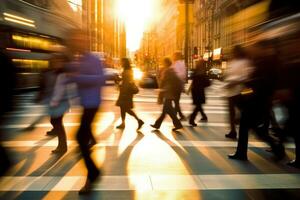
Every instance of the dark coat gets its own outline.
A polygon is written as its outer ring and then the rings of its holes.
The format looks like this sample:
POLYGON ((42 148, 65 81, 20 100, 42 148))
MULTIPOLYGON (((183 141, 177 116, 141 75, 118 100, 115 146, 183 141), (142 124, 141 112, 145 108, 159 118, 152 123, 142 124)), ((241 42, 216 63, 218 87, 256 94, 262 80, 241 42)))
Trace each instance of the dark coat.
POLYGON ((133 93, 129 90, 130 86, 130 84, 134 81, 133 78, 133 71, 131 70, 124 70, 122 73, 122 81, 120 85, 120 91, 118 99, 116 103, 116 105, 121 107, 129 109, 133 108, 133 93))
POLYGON ((161 89, 163 89, 163 95, 165 99, 175 99, 179 92, 180 93, 183 89, 183 85, 181 80, 176 74, 173 68, 169 68, 165 70, 160 85, 161 89))
POLYGON ((209 84, 209 80, 206 75, 199 74, 195 74, 192 79, 191 92, 194 106, 195 105, 199 105, 204 104, 206 100, 205 93, 205 86, 206 88, 209 84))

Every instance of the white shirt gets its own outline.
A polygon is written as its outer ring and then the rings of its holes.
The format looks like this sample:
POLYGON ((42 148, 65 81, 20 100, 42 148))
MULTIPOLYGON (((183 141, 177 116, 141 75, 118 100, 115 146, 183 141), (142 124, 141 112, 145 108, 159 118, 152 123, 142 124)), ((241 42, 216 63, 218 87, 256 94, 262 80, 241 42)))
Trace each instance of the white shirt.
POLYGON ((178 60, 174 62, 172 66, 172 67, 179 78, 184 82, 186 81, 186 68, 185 64, 183 60, 178 60))
POLYGON ((228 68, 226 69, 225 76, 225 88, 227 91, 227 96, 229 97, 237 95, 244 89, 244 87, 243 83, 247 80, 248 80, 253 70, 252 62, 247 59, 234 59, 228 63, 228 68))

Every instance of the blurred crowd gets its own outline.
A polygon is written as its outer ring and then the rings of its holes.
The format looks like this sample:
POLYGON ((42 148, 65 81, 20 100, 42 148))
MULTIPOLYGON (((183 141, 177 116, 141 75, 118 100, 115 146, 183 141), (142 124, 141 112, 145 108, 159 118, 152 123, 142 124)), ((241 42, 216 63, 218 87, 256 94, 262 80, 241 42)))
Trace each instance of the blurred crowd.
MULTIPOLYGON (((224 91, 228 99, 230 132, 224 136, 233 139, 238 138, 236 152, 227 156, 232 159, 248 160, 247 154, 249 130, 253 130, 259 137, 270 145, 270 151, 275 155, 277 160, 282 160, 285 156, 284 142, 289 135, 294 138, 296 147, 295 158, 287 164, 300 169, 300 128, 297 124, 300 111, 300 65, 299 54, 300 40, 300 18, 299 7, 291 1, 273 1, 270 7, 270 17, 268 22, 257 27, 251 43, 246 45, 237 45, 232 50, 232 57, 229 61, 224 80, 225 84, 224 91), (279 123, 274 112, 275 107, 285 108, 288 112, 285 121, 279 123)), ((88 51, 88 38, 82 30, 71 30, 66 42, 67 50, 63 53, 52 54, 49 70, 43 72, 40 92, 38 96, 39 102, 47 105, 47 114, 53 127, 46 135, 58 136, 58 147, 51 152, 57 154, 63 154, 68 150, 66 134, 63 123, 63 117, 70 107, 69 99, 72 98, 68 88, 73 84, 77 89, 77 95, 80 99, 80 104, 83 109, 80 126, 76 134, 77 141, 88 172, 86 182, 79 193, 84 194, 90 192, 93 183, 101 178, 102 172, 95 164, 90 155, 92 147, 97 143, 92 133, 91 125, 101 104, 101 87, 106 83, 103 71, 104 63, 88 51)), ((204 61, 199 59, 194 70, 190 87, 185 91, 187 72, 181 52, 174 52, 172 59, 168 58, 162 59, 162 67, 158 75, 159 90, 158 103, 163 105, 161 114, 151 126, 155 129, 159 129, 166 115, 170 116, 174 124, 173 132, 183 128, 182 122, 188 118, 188 123, 194 127, 198 125, 195 121, 196 115, 200 112, 202 122, 207 122, 208 118, 203 107, 206 102, 205 89, 211 84, 208 78, 204 61), (183 91, 191 94, 194 106, 192 113, 189 117, 184 116, 180 107, 180 99, 183 91)), ((119 95, 116 105, 120 107, 122 122, 115 128, 124 129, 126 113, 131 115, 137 120, 138 130, 144 125, 144 121, 133 111, 133 97, 139 90, 133 79, 133 73, 129 58, 122 58, 121 63, 123 68, 122 77, 119 87, 119 95)), ((6 84, 0 84, 1 97, 0 102, 0 116, 13 110, 13 97, 15 85, 15 67, 6 54, 0 52, 0 60, 2 71, 0 80, 6 84)), ((11 161, 5 149, 0 145, 0 175, 4 175, 11 165, 11 161)), ((30 129, 38 122, 34 122, 30 129)), ((1 117, 0 122, 4 119, 1 117)))

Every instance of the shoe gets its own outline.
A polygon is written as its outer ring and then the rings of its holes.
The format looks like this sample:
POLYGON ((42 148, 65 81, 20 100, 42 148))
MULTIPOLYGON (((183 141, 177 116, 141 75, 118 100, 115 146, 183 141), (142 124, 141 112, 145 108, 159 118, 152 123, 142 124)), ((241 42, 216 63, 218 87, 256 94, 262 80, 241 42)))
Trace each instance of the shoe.
POLYGON ((155 129, 159 129, 160 128, 154 125, 150 125, 151 127, 155 129))
POLYGON ((90 193, 92 188, 92 185, 90 181, 88 179, 85 184, 79 191, 79 195, 85 195, 90 193))
POLYGON ((191 122, 190 120, 189 124, 194 127, 198 126, 197 125, 195 122, 191 122))
POLYGON ((50 131, 46 132, 46 135, 49 136, 56 136, 57 134, 57 132, 53 129, 50 131))
POLYGON ((125 124, 123 123, 115 127, 118 129, 124 129, 125 128, 125 124))
POLYGON ((138 120, 138 126, 137 130, 138 130, 143 126, 144 122, 142 120, 138 120))
POLYGON ((201 117, 200 122, 207 122, 208 120, 208 118, 206 117, 202 118, 201 117))
POLYGON ((300 168, 300 162, 296 160, 293 160, 289 162, 288 161, 287 165, 295 168, 300 168))
POLYGON ((52 153, 55 154, 63 154, 67 152, 67 148, 57 148, 54 150, 52 150, 52 153))
POLYGON ((80 189, 78 193, 80 194, 78 195, 85 195, 89 194, 92 190, 93 185, 92 184, 101 178, 101 170, 99 170, 96 174, 94 178, 92 179, 94 180, 91 180, 87 179, 85 185, 80 189))
POLYGON ((238 155, 237 153, 233 154, 229 154, 228 157, 229 159, 233 159, 237 160, 246 161, 248 160, 247 156, 238 155))
POLYGON ((225 136, 226 138, 235 139, 237 138, 237 133, 235 131, 231 131, 227 134, 225 134, 225 136))
POLYGON ((183 126, 179 126, 174 128, 173 127, 172 131, 177 131, 179 129, 183 128, 183 126))

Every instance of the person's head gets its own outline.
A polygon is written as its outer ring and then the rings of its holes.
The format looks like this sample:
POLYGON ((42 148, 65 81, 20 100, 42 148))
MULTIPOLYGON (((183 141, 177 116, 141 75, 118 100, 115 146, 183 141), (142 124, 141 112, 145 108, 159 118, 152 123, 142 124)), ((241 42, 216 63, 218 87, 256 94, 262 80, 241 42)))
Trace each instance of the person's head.
POLYGON ((53 70, 59 73, 65 71, 64 67, 66 62, 70 61, 69 60, 69 58, 64 54, 60 54, 56 53, 58 54, 53 54, 50 60, 50 66, 51 70, 53 70))
POLYGON ((180 51, 176 51, 175 53, 174 51, 173 58, 174 61, 181 60, 183 59, 183 56, 181 52, 180 51))
POLYGON ((166 57, 162 60, 162 64, 164 68, 169 68, 172 64, 172 62, 170 58, 166 57))
POLYGON ((198 59, 200 60, 196 61, 195 72, 197 74, 205 74, 206 72, 205 64, 203 59, 198 59))
POLYGON ((121 65, 124 70, 128 70, 132 68, 131 67, 130 60, 127 58, 122 58, 121 61, 121 65))
POLYGON ((245 50, 242 46, 238 45, 234 46, 234 47, 232 51, 233 57, 233 58, 238 59, 242 59, 247 57, 247 54, 245 50))
POLYGON ((73 29, 75 30, 70 30, 68 33, 68 38, 66 42, 67 46, 72 53, 83 53, 87 51, 88 51, 88 42, 89 44, 88 36, 86 32, 80 29, 73 29))

